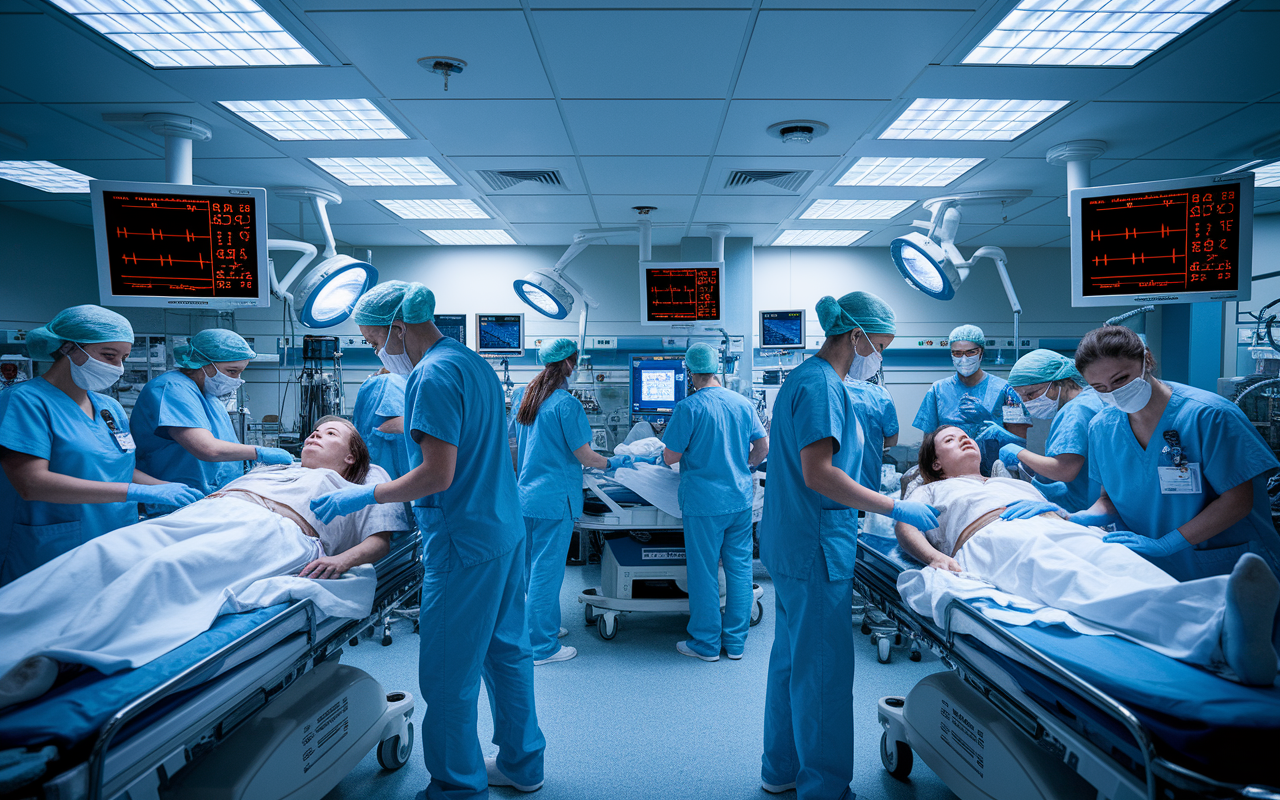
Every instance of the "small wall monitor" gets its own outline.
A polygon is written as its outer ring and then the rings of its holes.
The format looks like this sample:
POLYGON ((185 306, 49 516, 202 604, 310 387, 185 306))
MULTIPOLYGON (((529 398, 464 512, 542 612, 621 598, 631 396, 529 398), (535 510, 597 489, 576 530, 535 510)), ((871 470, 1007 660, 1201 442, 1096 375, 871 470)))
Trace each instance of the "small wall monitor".
POLYGON ((724 266, 723 262, 641 262, 640 267, 641 292, 642 296, 641 323, 647 325, 677 325, 722 322, 722 309, 724 266))
POLYGON ((682 354, 632 354, 631 359, 631 398, 633 415, 669 415, 673 412, 675 404, 686 397, 688 377, 682 354))
POLYGON ((443 314, 435 313, 433 322, 443 335, 453 339, 464 345, 466 344, 466 314, 443 314))
POLYGON ((1254 173, 1239 173, 1071 190, 1072 306, 1106 306, 1214 301, 1243 301, 1251 298, 1254 173))
POLYGON ((482 355, 519 357, 524 355, 524 314, 477 314, 477 352, 482 355))
POLYGON ((805 310, 801 309, 760 312, 760 349, 765 350, 788 349, 803 349, 805 345, 805 310))
POLYGON ((270 305, 267 247, 266 194, 263 188, 100 181, 90 181, 90 187, 101 302, 105 306, 135 306, 232 309, 250 307, 266 307, 270 305))

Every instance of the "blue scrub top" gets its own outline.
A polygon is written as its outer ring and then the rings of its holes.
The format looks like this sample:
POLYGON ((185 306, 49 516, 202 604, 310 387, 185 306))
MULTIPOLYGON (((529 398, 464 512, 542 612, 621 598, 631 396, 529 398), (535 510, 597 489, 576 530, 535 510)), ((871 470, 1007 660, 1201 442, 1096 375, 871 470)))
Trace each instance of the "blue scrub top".
POLYGON ((524 542, 525 535, 509 448, 504 433, 505 395, 493 368, 480 356, 447 336, 433 345, 410 374, 406 391, 406 442, 412 469, 423 463, 419 442, 425 433, 457 447, 457 459, 452 484, 444 491, 414 500, 413 509, 424 538, 424 565, 428 571, 445 572, 456 566, 472 566, 506 555, 524 542))
POLYGON ((1099 487, 1089 479, 1089 427, 1092 420, 1104 407, 1098 393, 1091 388, 1085 387, 1082 392, 1062 406, 1053 417, 1046 442, 1045 456, 1056 457, 1063 454, 1077 454, 1085 457, 1086 461, 1075 479, 1069 482, 1051 482, 1039 477, 1033 478, 1033 483, 1047 498, 1073 513, 1091 507, 1099 495, 1099 487))
MULTIPOLYGON (((0 447, 48 460, 49 471, 86 480, 131 483, 135 467, 134 450, 122 451, 101 416, 107 410, 120 430, 129 431, 128 418, 119 403, 106 395, 88 392, 95 413, 91 419, 71 398, 39 376, 0 393, 0 447)), ((5 584, 93 538, 139 521, 136 502, 93 504, 67 504, 23 500, 0 469, 0 584, 5 584)))
POLYGON ((386 470, 392 480, 397 479, 410 470, 407 441, 405 435, 382 432, 377 428, 393 417, 403 417, 405 413, 405 393, 408 379, 404 376, 388 373, 373 375, 362 384, 358 391, 353 414, 353 423, 368 447, 371 461, 386 470))
POLYGON ((523 517, 539 519, 575 519, 582 514, 583 502, 582 466, 572 452, 591 442, 591 432, 582 403, 565 389, 556 389, 541 405, 531 426, 514 421, 520 402, 513 396, 510 418, 518 441, 517 474, 518 494, 523 517))
POLYGON ((131 415, 130 423, 137 446, 137 468, 158 480, 183 483, 208 495, 244 473, 242 461, 222 462, 208 462, 200 460, 171 438, 169 428, 200 428, 210 431, 215 438, 226 442, 239 443, 228 414, 221 404, 205 396, 195 381, 176 370, 161 374, 148 382, 140 393, 131 415))
POLYGON ((961 420, 959 409, 960 400, 967 395, 973 395, 980 406, 990 412, 990 418, 1003 425, 1003 408, 1011 394, 1016 399, 1016 394, 1005 379, 987 373, 983 380, 973 387, 967 387, 961 383, 957 373, 935 382, 927 392, 912 425, 926 434, 944 425, 962 428, 971 438, 976 438, 985 426, 985 420, 972 423, 961 420))
POLYGON ((1273 570, 1280 570, 1280 540, 1272 524, 1266 486, 1267 478, 1280 464, 1245 415, 1233 404, 1215 394, 1178 383, 1166 382, 1173 392, 1145 451, 1137 442, 1125 413, 1108 406, 1095 416, 1089 430, 1090 476, 1106 491, 1122 520, 1117 527, 1158 539, 1185 524, 1222 493, 1249 480, 1253 482, 1253 507, 1245 518, 1205 542, 1165 558, 1152 558, 1152 562, 1181 581, 1229 573, 1243 552, 1256 552, 1271 563, 1273 570), (1189 463, 1199 463, 1202 475, 1202 494, 1161 494, 1157 467, 1173 465, 1165 449, 1164 432, 1176 430, 1189 463))
POLYGON ((883 440, 899 434, 899 425, 896 408, 891 395, 885 387, 870 382, 851 379, 846 376, 844 383, 850 393, 864 430, 865 443, 860 483, 876 491, 880 490, 883 461, 883 440))
POLYGON ((751 443, 766 436, 752 403, 742 396, 722 387, 706 387, 678 402, 663 436, 664 447, 683 455, 680 464, 679 502, 683 516, 710 516, 739 513, 752 507, 753 489, 748 457, 751 443))
POLYGON ((761 561, 770 572, 801 580, 852 580, 856 552, 857 510, 839 504, 805 485, 799 452, 805 447, 828 437, 834 438, 833 465, 856 480, 861 472, 864 438, 856 408, 840 377, 825 359, 813 356, 790 373, 774 403, 763 515, 759 527, 761 561), (827 575, 813 573, 813 563, 820 549, 826 559, 827 575))

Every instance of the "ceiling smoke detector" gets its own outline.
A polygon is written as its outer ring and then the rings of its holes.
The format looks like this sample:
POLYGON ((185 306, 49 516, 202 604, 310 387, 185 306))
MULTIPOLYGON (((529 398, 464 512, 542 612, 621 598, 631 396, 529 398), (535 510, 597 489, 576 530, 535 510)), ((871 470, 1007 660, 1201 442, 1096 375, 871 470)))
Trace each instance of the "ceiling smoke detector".
POLYGON ((657 210, 657 208, 652 206, 637 206, 632 208, 640 215, 648 215, 652 212, 657 210))
POLYGON ((457 58, 444 56, 430 56, 417 59, 418 66, 432 73, 442 75, 444 79, 444 91, 448 91, 449 78, 451 74, 460 74, 467 65, 466 61, 457 58))
POLYGON ((770 137, 781 139, 784 143, 807 144, 811 143, 814 138, 826 134, 829 129, 827 125, 821 122, 810 120, 791 120, 774 124, 767 128, 767 133, 770 137))

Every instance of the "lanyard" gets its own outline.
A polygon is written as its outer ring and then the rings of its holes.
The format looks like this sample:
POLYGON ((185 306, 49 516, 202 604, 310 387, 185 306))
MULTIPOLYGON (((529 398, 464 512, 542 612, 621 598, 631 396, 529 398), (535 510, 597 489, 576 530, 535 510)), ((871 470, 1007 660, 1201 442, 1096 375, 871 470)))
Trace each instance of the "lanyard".
POLYGON ((1183 451, 1180 440, 1180 436, 1176 430, 1167 430, 1162 434, 1167 446, 1163 448, 1162 452, 1169 455, 1174 467, 1181 468, 1187 464, 1187 459, 1183 451))

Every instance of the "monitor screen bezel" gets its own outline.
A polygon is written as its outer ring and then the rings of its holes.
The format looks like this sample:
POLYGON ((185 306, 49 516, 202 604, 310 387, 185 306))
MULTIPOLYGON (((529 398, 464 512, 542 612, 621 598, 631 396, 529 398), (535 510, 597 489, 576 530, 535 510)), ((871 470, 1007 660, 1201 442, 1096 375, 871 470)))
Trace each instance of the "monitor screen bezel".
POLYGON ((684 355, 666 352, 660 353, 633 353, 630 357, 628 376, 628 388, 631 393, 630 402, 632 416, 670 416, 674 411, 675 405, 690 395, 689 388, 691 384, 691 379, 684 361, 684 355), (684 397, 674 400, 671 408, 649 409, 637 409, 634 388, 636 365, 638 361, 670 361, 685 372, 684 388, 684 397))
POLYGON ((516 312, 488 312, 475 314, 475 342, 476 352, 481 355, 491 356, 522 357, 525 351, 524 344, 526 333, 526 321, 524 313, 516 312), (519 339, 521 345, 517 348, 483 348, 481 344, 482 340, 480 333, 481 320, 486 317, 519 317, 520 332, 519 339))
POLYGON ((686 326, 719 324, 723 322, 725 311, 725 262, 711 262, 639 262, 640 308, 640 324, 648 326, 686 326), (713 268, 717 270, 719 290, 719 316, 714 319, 704 319, 680 321, 649 320, 647 299, 648 271, 652 269, 688 269, 691 268, 713 268))
POLYGON ((807 311, 803 309, 770 309, 758 311, 759 335, 759 350, 802 350, 807 348, 807 311), (796 345, 766 345, 764 341, 764 322, 766 314, 779 314, 781 313, 798 313, 800 320, 800 343, 796 345))

